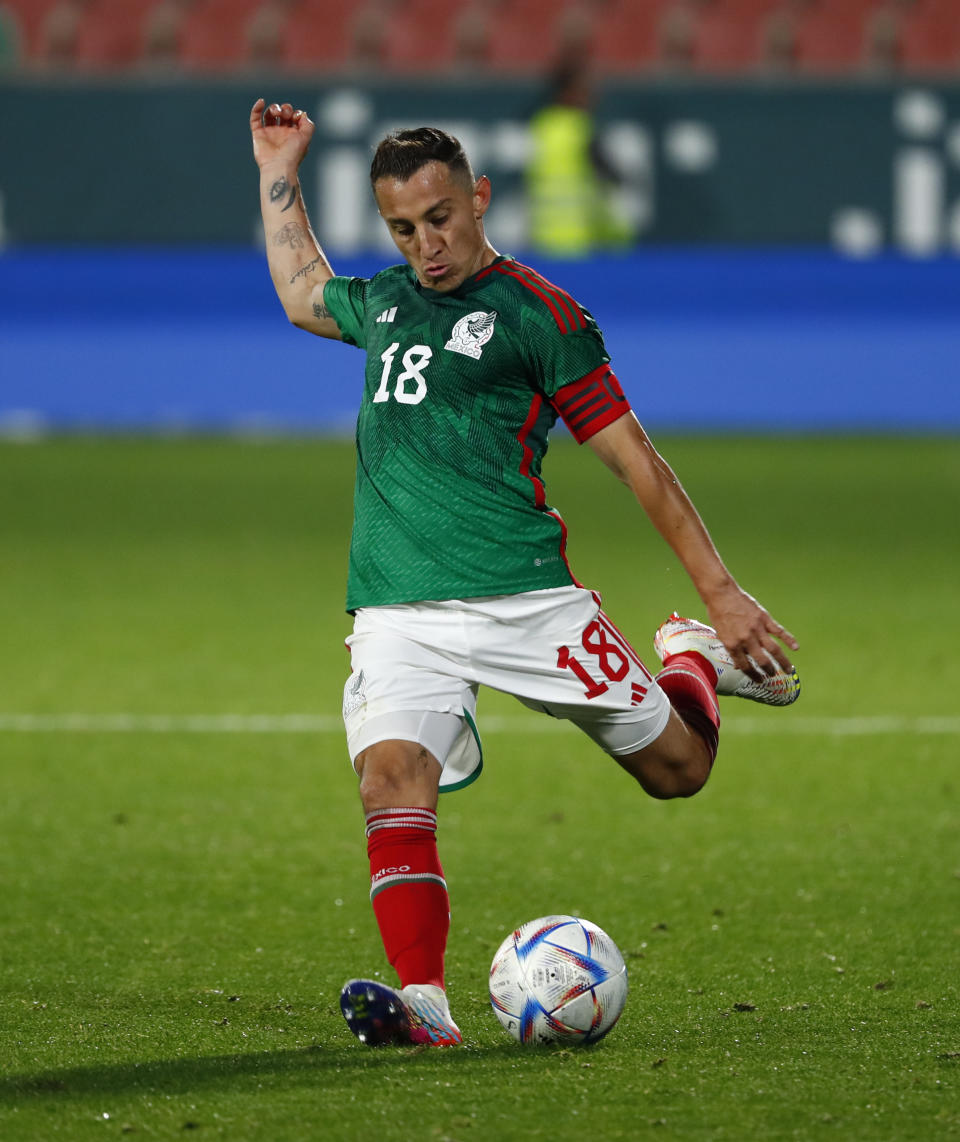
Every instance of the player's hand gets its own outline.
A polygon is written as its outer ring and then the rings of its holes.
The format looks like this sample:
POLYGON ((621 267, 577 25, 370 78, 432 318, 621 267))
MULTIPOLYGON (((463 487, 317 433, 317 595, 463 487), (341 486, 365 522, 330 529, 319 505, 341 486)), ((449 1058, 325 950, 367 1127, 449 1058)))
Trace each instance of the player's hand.
POLYGON ((793 672, 793 666, 781 643, 795 651, 800 646, 794 636, 780 624, 751 596, 737 587, 708 608, 711 623, 734 660, 734 665, 755 681, 762 682, 764 675, 774 675, 778 668, 789 673, 793 672))
POLYGON ((303 110, 295 110, 290 103, 267 103, 261 97, 253 105, 250 116, 250 124, 255 162, 261 167, 277 161, 288 162, 298 166, 306 154, 316 126, 303 110))

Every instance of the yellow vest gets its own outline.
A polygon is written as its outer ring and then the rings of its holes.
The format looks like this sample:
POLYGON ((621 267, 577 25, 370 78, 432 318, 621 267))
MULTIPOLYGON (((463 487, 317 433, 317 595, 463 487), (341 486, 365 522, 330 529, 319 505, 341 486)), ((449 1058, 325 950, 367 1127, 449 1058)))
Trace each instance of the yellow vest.
POLYGON ((540 251, 559 256, 586 255, 599 244, 602 230, 603 206, 590 154, 590 145, 593 132, 592 118, 586 110, 558 105, 545 108, 536 114, 530 124, 533 147, 533 155, 526 171, 532 244, 540 251))

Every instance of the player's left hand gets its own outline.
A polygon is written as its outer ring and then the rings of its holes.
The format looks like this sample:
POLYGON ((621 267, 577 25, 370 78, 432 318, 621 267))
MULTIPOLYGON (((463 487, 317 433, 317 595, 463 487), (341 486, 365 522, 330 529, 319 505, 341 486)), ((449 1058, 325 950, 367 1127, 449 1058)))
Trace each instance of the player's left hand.
POLYGON ((710 620, 722 642, 733 657, 734 665, 755 681, 762 681, 764 675, 774 675, 779 669, 792 674, 793 666, 781 643, 793 650, 800 648, 796 638, 770 615, 754 598, 736 586, 712 605, 708 605, 710 620))

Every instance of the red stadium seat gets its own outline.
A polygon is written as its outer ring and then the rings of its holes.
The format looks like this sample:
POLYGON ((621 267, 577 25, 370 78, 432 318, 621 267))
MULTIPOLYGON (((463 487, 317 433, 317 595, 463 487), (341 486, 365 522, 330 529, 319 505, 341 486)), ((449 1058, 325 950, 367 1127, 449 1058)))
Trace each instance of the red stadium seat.
POLYGON ((561 43, 560 33, 566 10, 572 5, 555 0, 514 0, 494 7, 490 17, 489 40, 489 63, 490 67, 524 73, 542 71, 554 62, 561 43))
POLYGON ((906 10, 901 18, 899 50, 901 67, 906 71, 937 70, 956 70, 960 65, 960 13, 955 0, 918 0, 916 6, 906 10))
POLYGON ((353 44, 353 28, 357 14, 345 4, 332 4, 327 0, 302 0, 292 10, 284 31, 282 55, 285 65, 300 70, 335 69, 344 65, 351 56, 353 44))
POLYGON ((714 0, 700 10, 693 30, 692 63, 697 71, 709 73, 741 72, 753 69, 760 62, 764 22, 777 4, 779 0, 714 0))
POLYGON ((384 47, 384 64, 392 70, 406 72, 435 72, 450 69, 457 57, 457 26, 466 5, 455 0, 409 0, 395 8, 389 17, 384 47))
POLYGON ((153 0, 94 0, 84 13, 76 41, 75 58, 79 65, 91 68, 109 70, 134 65, 141 56, 143 28, 153 0))
POLYGON ((631 0, 614 0, 607 8, 603 9, 594 40, 594 59, 602 69, 626 72, 651 67, 659 58, 661 24, 665 12, 674 0, 655 0, 639 5, 631 0))
POLYGON ((187 13, 181 30, 180 59, 183 64, 191 68, 204 71, 221 71, 233 69, 243 64, 247 57, 247 24, 262 0, 198 0, 197 6, 187 13))
POLYGON ((283 64, 286 30, 289 23, 293 6, 292 0, 261 0, 259 7, 247 17, 244 27, 246 62, 252 66, 277 68, 283 64))
POLYGON ((833 73, 848 73, 859 68, 863 60, 868 20, 878 0, 846 0, 839 5, 828 0, 815 0, 808 8, 799 10, 796 19, 796 47, 798 67, 808 72, 833 73))
POLYGON ((4 6, 0 0, 0 74, 4 74, 19 67, 25 60, 27 51, 23 30, 16 14, 13 10, 4 6))
POLYGON ((39 31, 34 53, 35 59, 47 68, 71 70, 76 61, 76 48, 85 12, 85 6, 82 0, 60 0, 47 8, 39 31))
POLYGON ((23 38, 25 52, 28 57, 39 51, 42 28, 49 12, 60 0, 3 0, 5 6, 13 12, 23 38))

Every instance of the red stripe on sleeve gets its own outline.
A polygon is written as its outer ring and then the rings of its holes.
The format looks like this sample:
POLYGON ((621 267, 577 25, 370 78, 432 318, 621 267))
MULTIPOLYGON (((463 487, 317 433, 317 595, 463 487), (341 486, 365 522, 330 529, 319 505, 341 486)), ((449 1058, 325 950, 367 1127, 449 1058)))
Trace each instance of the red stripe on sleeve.
POLYGON ((582 443, 629 411, 630 406, 613 371, 608 364, 603 364, 580 379, 560 388, 551 401, 554 407, 578 442, 582 443))
POLYGON ((535 283, 549 294, 562 311, 569 325, 569 331, 573 331, 586 328, 586 320, 579 306, 568 293, 550 282, 536 271, 522 263, 516 262, 517 268, 529 277, 530 281, 535 283))
POLYGON ((497 271, 504 275, 513 277, 542 299, 550 311, 558 327, 562 333, 570 332, 565 318, 555 303, 548 294, 529 281, 518 272, 513 270, 507 265, 497 265, 497 271))

